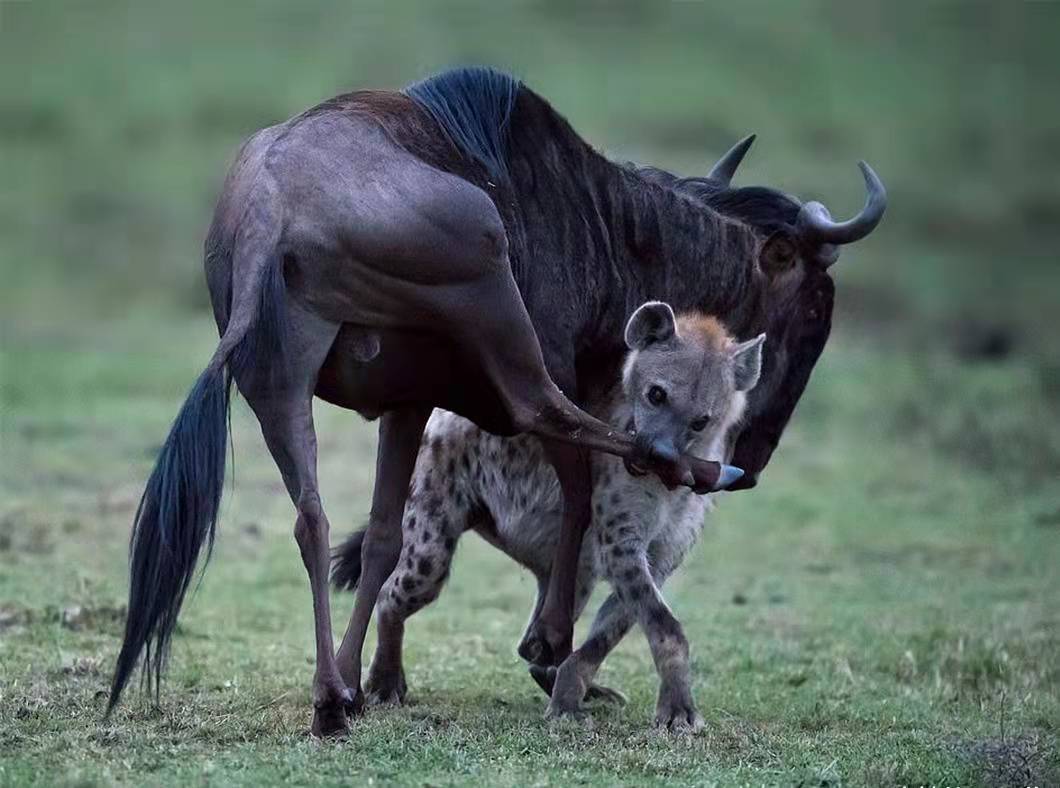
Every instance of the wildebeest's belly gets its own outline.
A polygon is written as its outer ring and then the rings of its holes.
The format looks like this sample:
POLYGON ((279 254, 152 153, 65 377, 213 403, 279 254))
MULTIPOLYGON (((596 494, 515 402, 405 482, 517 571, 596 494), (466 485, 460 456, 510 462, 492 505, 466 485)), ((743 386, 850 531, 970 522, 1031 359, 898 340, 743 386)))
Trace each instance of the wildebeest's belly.
POLYGON ((340 331, 319 374, 315 394, 325 400, 373 419, 388 410, 412 407, 441 407, 471 419, 484 430, 499 435, 512 435, 515 431, 508 413, 489 380, 477 365, 448 338, 428 332, 387 329, 371 329, 345 324, 340 331), (363 361, 365 336, 378 338, 378 354, 369 360, 363 361))

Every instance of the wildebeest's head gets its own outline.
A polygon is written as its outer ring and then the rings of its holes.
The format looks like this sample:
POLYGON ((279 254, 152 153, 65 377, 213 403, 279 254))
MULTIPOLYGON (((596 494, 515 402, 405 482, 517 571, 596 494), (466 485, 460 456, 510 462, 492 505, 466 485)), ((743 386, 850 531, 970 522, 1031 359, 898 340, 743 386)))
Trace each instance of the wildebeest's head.
POLYGON ((673 188, 694 195, 715 210, 751 225, 763 242, 755 274, 761 286, 759 298, 748 304, 736 330, 745 338, 764 331, 771 338, 764 354, 761 380, 749 398, 746 420, 737 440, 731 462, 746 472, 730 489, 755 487, 758 475, 767 464, 823 350, 830 331, 835 287, 828 270, 837 260, 842 246, 865 238, 879 223, 887 206, 884 185, 867 164, 859 163, 868 194, 863 210, 850 220, 835 223, 824 205, 818 202, 803 202, 781 191, 764 187, 732 188, 731 179, 755 138, 753 134, 736 144, 717 162, 706 177, 677 178, 657 170, 645 174, 669 181, 673 188))
MULTIPOLYGON (((623 390, 630 420, 625 427, 634 433, 639 453, 653 462, 675 462, 682 453, 689 451, 705 459, 724 460, 728 432, 742 418, 748 393, 755 387, 760 375, 764 334, 742 343, 733 339, 723 325, 712 317, 697 313, 684 314, 677 318, 668 303, 653 301, 640 306, 627 322, 625 340, 629 350, 623 373, 623 390)), ((634 473, 644 473, 635 464, 627 462, 627 469, 634 473)))

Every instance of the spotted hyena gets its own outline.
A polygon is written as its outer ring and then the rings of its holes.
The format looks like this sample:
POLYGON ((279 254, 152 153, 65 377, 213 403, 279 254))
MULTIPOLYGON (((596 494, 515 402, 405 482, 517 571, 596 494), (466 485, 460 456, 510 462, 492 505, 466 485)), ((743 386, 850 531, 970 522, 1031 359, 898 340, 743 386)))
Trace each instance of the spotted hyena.
MULTIPOLYGON (((534 573, 539 585, 533 621, 543 602, 562 517, 562 498, 558 481, 537 440, 529 436, 499 439, 462 418, 438 409, 428 422, 404 513, 402 558, 380 593, 378 605, 378 645, 366 685, 369 703, 402 702, 406 692, 401 652, 405 620, 437 597, 446 579, 459 538, 471 529, 534 573)), ((703 724, 690 692, 689 647, 681 626, 659 590, 696 541, 715 496, 699 496, 686 488, 668 489, 656 478, 607 454, 593 456, 593 517, 580 559, 574 616, 579 617, 599 576, 609 581, 612 591, 597 613, 587 640, 557 669, 535 668, 532 673, 551 694, 551 714, 577 713, 585 697, 619 698, 619 694, 592 683, 604 658, 636 622, 646 633, 660 678, 656 724, 672 729, 697 729, 703 724)), ((725 460, 731 452, 729 435, 742 416, 747 394, 759 379, 764 335, 738 344, 715 318, 697 313, 676 316, 667 304, 650 301, 633 313, 624 332, 629 351, 621 380, 596 408, 596 413, 664 456, 688 451, 706 459, 725 460)), ((361 531, 338 549, 332 578, 339 586, 354 587, 360 572, 361 531)), ((526 636, 519 652, 529 659, 526 636)))

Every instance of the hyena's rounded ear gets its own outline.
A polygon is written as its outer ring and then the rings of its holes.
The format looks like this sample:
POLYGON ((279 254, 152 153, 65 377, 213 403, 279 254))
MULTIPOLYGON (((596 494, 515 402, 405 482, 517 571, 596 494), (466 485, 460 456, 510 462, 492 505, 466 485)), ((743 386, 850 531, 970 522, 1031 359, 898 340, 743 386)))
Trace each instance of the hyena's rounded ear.
POLYGON ((625 341, 630 350, 642 350, 652 344, 670 339, 675 333, 675 316, 671 307, 664 302, 652 301, 644 304, 637 309, 630 318, 625 329, 625 341))
POLYGON ((751 390, 756 384, 760 376, 762 364, 762 351, 767 334, 763 333, 752 339, 736 345, 732 352, 734 363, 734 370, 735 386, 737 391, 745 392, 751 390))

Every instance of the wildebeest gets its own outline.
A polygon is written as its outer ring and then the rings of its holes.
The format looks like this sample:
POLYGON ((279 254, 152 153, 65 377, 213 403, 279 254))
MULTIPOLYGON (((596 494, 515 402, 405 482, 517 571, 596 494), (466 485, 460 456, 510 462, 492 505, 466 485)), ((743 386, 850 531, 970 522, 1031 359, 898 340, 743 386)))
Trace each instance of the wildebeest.
POLYGON ((576 561, 589 515, 589 449, 610 451, 702 492, 726 485, 736 474, 616 432, 574 407, 600 380, 611 380, 621 356, 620 330, 633 305, 655 298, 720 314, 739 335, 784 325, 767 396, 750 406, 752 418, 735 454, 746 457, 751 481, 764 466, 827 335, 832 283, 823 270, 835 245, 866 236, 885 209, 882 183, 862 164, 870 194, 865 210, 847 223, 832 223, 823 208, 767 190, 741 197, 723 214, 697 192, 712 190, 739 156, 724 159, 707 186, 613 164, 594 151, 545 100, 508 75, 487 69, 457 69, 396 92, 361 91, 338 97, 250 137, 229 173, 206 240, 205 273, 222 341, 178 415, 145 490, 132 531, 129 615, 107 707, 112 710, 143 651, 148 683, 157 685, 173 627, 203 544, 212 544, 224 472, 227 411, 232 380, 252 407, 297 510, 295 533, 312 588, 317 655, 314 689, 314 732, 339 732, 362 703, 360 653, 375 599, 401 551, 401 516, 423 426, 435 405, 460 413, 496 434, 531 432, 542 437, 566 498, 564 523, 545 604, 535 624, 538 661, 553 662, 569 654, 576 561), (313 395, 373 417, 381 414, 376 478, 357 600, 346 635, 336 655, 329 624, 328 525, 317 490, 313 395))
MULTIPOLYGON (((403 548, 397 566, 382 588, 377 606, 378 643, 365 686, 368 703, 403 703, 407 689, 401 651, 406 619, 436 598, 448 575, 459 537, 471 529, 534 573, 538 583, 537 610, 543 604, 547 580, 561 525, 562 505, 558 479, 544 460, 539 441, 526 435, 505 439, 488 434, 464 418, 436 410, 426 427, 403 521, 403 548)), ((699 535, 710 500, 687 489, 669 490, 652 476, 626 474, 619 459, 603 454, 593 457, 593 519, 580 555, 574 617, 579 618, 598 577, 603 576, 614 589, 597 614, 587 641, 557 669, 534 667, 542 684, 551 693, 550 714, 578 713, 584 696, 619 698, 620 694, 592 683, 604 658, 636 622, 646 633, 660 678, 655 724, 673 731, 696 730, 704 724, 692 698, 688 643, 680 624, 662 597, 660 587, 681 562, 699 535)), ((696 312, 675 317, 669 305, 652 301, 635 311, 624 333, 630 350, 621 378, 590 410, 620 430, 665 438, 680 450, 723 462, 731 451, 730 436, 744 413, 747 395, 759 378, 764 335, 737 344, 717 320, 696 312)), ((359 574, 363 531, 358 531, 337 550, 331 579, 339 587, 354 588, 359 574)))

